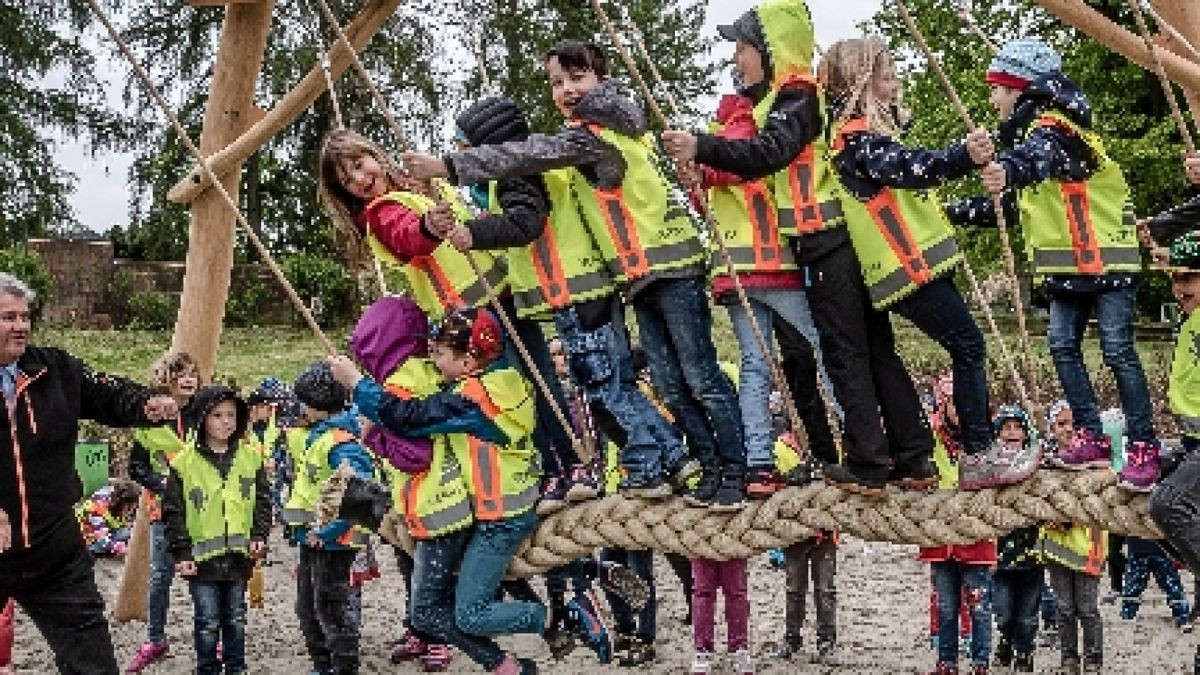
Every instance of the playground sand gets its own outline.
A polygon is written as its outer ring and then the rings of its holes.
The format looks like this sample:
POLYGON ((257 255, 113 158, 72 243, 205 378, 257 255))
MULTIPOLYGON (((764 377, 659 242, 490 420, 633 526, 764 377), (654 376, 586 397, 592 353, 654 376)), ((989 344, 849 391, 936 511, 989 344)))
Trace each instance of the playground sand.
MULTIPOLYGON (((929 588, 927 567, 916 560, 916 547, 843 540, 839 556, 838 595, 839 646, 843 664, 838 673, 911 673, 928 671, 935 659, 929 645, 929 588)), ((1118 620, 1116 605, 1101 605, 1105 626, 1105 673, 1187 673, 1197 637, 1182 635, 1173 628, 1163 594, 1152 585, 1136 623, 1118 620)), ((251 673, 305 674, 310 670, 293 610, 294 586, 291 573, 295 552, 276 538, 270 559, 276 563, 266 569, 265 608, 250 610, 247 631, 247 655, 251 673)), ((363 673, 420 672, 415 665, 393 666, 388 658, 401 631, 404 591, 390 547, 382 546, 379 556, 384 577, 365 586, 361 648, 363 673)), ((792 662, 777 662, 768 655, 783 629, 784 572, 768 567, 765 555, 756 558, 751 566, 753 648, 760 673, 821 672, 812 660, 812 639, 805 646, 806 653, 792 662)), ((686 608, 680 586, 662 557, 655 559, 660 601, 656 664, 640 669, 645 672, 687 673, 691 654, 690 628, 684 622, 686 608)), ((174 582, 167 632, 171 647, 170 657, 144 673, 188 673, 193 664, 191 641, 192 612, 185 582, 174 582)), ((564 660, 554 663, 538 637, 503 637, 500 644, 520 655, 535 657, 545 673, 628 673, 615 665, 600 666, 582 646, 564 660)), ((52 655, 32 624, 18 609, 14 661, 18 673, 54 673, 52 655)), ((133 622, 111 626, 119 661, 123 668, 144 638, 144 624, 133 622)), ((98 560, 95 574, 110 608, 122 573, 119 561, 98 560)), ((1051 672, 1058 664, 1058 651, 1039 647, 1034 661, 1038 672, 1051 672)), ((449 673, 483 672, 457 653, 449 673)), ((731 673, 729 660, 723 658, 716 672, 731 673)), ((724 628, 718 624, 718 647, 723 648, 724 628)), ((1191 575, 1185 575, 1185 589, 1192 589, 1191 575)))

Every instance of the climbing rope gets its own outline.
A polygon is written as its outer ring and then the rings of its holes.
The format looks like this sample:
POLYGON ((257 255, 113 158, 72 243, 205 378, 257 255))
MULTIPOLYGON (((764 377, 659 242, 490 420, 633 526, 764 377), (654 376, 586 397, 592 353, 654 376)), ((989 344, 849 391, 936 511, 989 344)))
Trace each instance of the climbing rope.
POLYGON ((1140 33, 1151 56, 1155 72, 1162 88, 1175 123, 1190 156, 1195 155, 1197 150, 1194 138, 1183 115, 1172 84, 1167 76, 1160 57, 1158 48, 1154 43, 1138 0, 1126 0, 1132 10, 1140 33))
POLYGON ((1170 23, 1161 16, 1149 0, 1143 0, 1142 5, 1146 12, 1150 14, 1158 25, 1160 29, 1164 31, 1174 40, 1180 43, 1192 56, 1194 60, 1200 61, 1200 51, 1170 23))
POLYGON ((956 14, 968 27, 988 48, 992 54, 998 53, 999 48, 982 29, 975 18, 973 11, 973 2, 970 0, 956 0, 956 14))

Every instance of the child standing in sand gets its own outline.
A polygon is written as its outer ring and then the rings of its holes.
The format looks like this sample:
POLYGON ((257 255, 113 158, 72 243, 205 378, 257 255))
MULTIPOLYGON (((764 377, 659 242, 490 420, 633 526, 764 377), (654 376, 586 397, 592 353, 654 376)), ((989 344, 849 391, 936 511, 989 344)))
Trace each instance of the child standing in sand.
POLYGON ((705 558, 693 558, 691 562, 694 585, 692 600, 692 613, 694 654, 691 669, 692 675, 706 675, 713 671, 714 655, 714 632, 717 588, 721 589, 724 599, 727 630, 727 649, 733 660, 733 670, 740 675, 752 675, 756 672, 751 657, 748 632, 750 608, 748 594, 748 581, 747 560, 743 558, 721 561, 705 558))

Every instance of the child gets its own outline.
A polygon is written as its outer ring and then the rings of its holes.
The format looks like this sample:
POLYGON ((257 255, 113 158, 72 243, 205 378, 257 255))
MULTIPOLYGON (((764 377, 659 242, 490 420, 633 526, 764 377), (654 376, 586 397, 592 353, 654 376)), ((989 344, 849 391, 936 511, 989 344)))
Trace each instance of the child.
POLYGON ((253 568, 252 558, 262 557, 270 525, 269 488, 262 455, 257 449, 240 442, 248 423, 247 405, 230 387, 208 386, 196 393, 194 408, 197 422, 194 444, 177 454, 170 462, 170 474, 164 498, 163 515, 168 543, 178 574, 189 580, 189 588, 195 610, 194 640, 197 675, 245 672, 246 585, 253 568))
MULTIPOLYGON (((733 388, 719 370, 711 332, 711 312, 704 289, 705 251, 683 205, 673 203, 670 185, 657 168, 658 157, 643 114, 610 78, 605 54, 594 44, 568 40, 553 46, 544 61, 555 104, 570 126, 554 135, 532 135, 525 141, 470 149, 439 158, 407 153, 403 161, 422 177, 444 176, 459 184, 478 184, 489 180, 569 168, 570 188, 586 233, 593 238, 603 261, 633 306, 658 390, 677 419, 693 456, 704 468, 704 477, 690 495, 695 502, 721 510, 739 510, 744 500, 745 456, 741 415, 733 388)), ((682 484, 691 470, 671 446, 666 453, 651 445, 637 455, 626 450, 621 461, 630 470, 625 483, 655 497, 668 495, 667 476, 682 484)), ((582 343, 569 318, 556 321, 560 334, 581 366, 584 382, 608 375, 613 366, 595 357, 601 342, 582 343)), ((614 302, 610 321, 616 325, 619 314, 614 302)), ((619 377, 630 380, 622 362, 619 377)))
POLYGON ((367 537, 344 519, 337 519, 319 528, 313 526, 319 488, 338 467, 347 464, 359 478, 372 478, 373 465, 370 454, 359 442, 360 428, 353 414, 345 410, 348 392, 333 378, 327 363, 317 362, 306 367, 295 381, 294 392, 303 404, 307 433, 296 458, 296 479, 284 509, 284 517, 299 548, 296 612, 314 671, 357 674, 359 666, 358 632, 352 624, 349 609, 351 566, 367 537))
POLYGON ((1131 621, 1137 616, 1141 603, 1141 597, 1147 587, 1151 574, 1166 596, 1176 627, 1186 632, 1191 632, 1189 603, 1183 590, 1179 573, 1176 569, 1173 561, 1159 542, 1129 536, 1125 541, 1128 551, 1121 600, 1120 618, 1131 621))
MULTIPOLYGON (((993 574, 992 591, 998 637, 995 652, 995 666, 1000 667, 1011 667, 1017 672, 1034 672, 1033 661, 1042 589, 1045 582, 1044 568, 1036 557, 1038 530, 1032 526, 1017 529, 999 538, 997 568, 993 574)), ((1034 442, 1035 430, 1027 414, 1019 406, 1001 406, 993 421, 993 428, 1000 442, 1019 448, 1034 442)))
POLYGON ((181 416, 172 423, 135 430, 129 461, 129 477, 146 489, 143 496, 151 517, 151 568, 148 596, 147 641, 141 645, 126 669, 127 674, 141 672, 149 665, 166 657, 169 651, 165 630, 170 596, 170 587, 176 570, 166 542, 164 526, 161 520, 160 498, 166 488, 170 460, 189 445, 184 431, 193 427, 189 403, 200 384, 198 368, 194 359, 185 352, 168 352, 155 361, 151 368, 149 385, 156 393, 172 395, 179 407, 181 416))
MULTIPOLYGON (((430 340, 430 359, 441 375, 446 388, 426 398, 402 398, 387 391, 369 377, 361 377, 351 360, 339 356, 329 360, 340 383, 353 388, 354 402, 368 419, 402 435, 436 435, 435 444, 458 464, 470 496, 469 504, 446 511, 476 521, 475 530, 456 530, 424 560, 420 551, 416 557, 413 617, 418 629, 454 644, 487 670, 506 673, 526 672, 532 662, 507 655, 489 638, 500 634, 531 633, 544 635, 557 657, 573 636, 559 633, 558 620, 538 602, 497 602, 501 579, 517 549, 538 523, 534 507, 538 494, 537 456, 528 442, 534 419, 530 384, 502 360, 504 337, 498 321, 488 310, 470 309, 447 313, 430 340), (459 563, 450 614, 450 584, 459 563)), ((597 619, 573 600, 567 604, 569 630, 590 640, 599 657, 606 659, 610 647, 597 619)), ((420 539, 424 521, 409 519, 409 530, 420 539)))
POLYGON ((749 606, 747 560, 742 558, 721 561, 698 557, 692 559, 692 573, 694 584, 692 607, 693 640, 694 654, 691 669, 692 675, 706 675, 712 671, 714 651, 714 630, 717 588, 722 590, 727 629, 727 652, 732 655, 734 671, 741 675, 753 675, 755 671, 749 647, 749 606))
MULTIPOLYGON (((1077 435, 1069 446, 1060 448, 1054 463, 1068 470, 1107 467, 1110 461, 1110 441, 1102 430, 1097 399, 1080 348, 1089 317, 1096 316, 1103 360, 1113 372, 1128 425, 1128 463, 1118 476, 1120 486, 1145 491, 1157 480, 1160 448, 1153 425, 1151 403, 1146 377, 1134 343, 1136 283, 1142 264, 1129 203, 1129 190, 1119 166, 1109 157, 1100 138, 1092 130, 1092 111, 1082 91, 1061 72, 1062 58, 1041 40, 1030 38, 1007 42, 988 68, 987 79, 992 91, 989 100, 1001 116, 1000 143, 1011 147, 983 172, 984 186, 994 193, 1006 187, 1019 191, 1020 217, 1033 276, 1042 280, 1050 302, 1049 347, 1061 385, 1073 411, 1077 435)), ((957 220, 988 224, 996 219, 989 199, 974 209, 959 206, 957 220)))
POLYGON ((121 556, 125 554, 131 532, 131 522, 136 513, 141 494, 141 488, 131 481, 122 480, 100 489, 80 505, 77 510, 85 542, 93 556, 121 556))
POLYGON ((1047 524, 1042 527, 1039 544, 1039 554, 1047 563, 1049 581, 1057 602, 1061 660, 1062 668, 1068 672, 1078 672, 1080 668, 1079 630, 1083 632, 1082 672, 1100 672, 1103 660, 1102 623, 1099 611, 1099 580, 1107 553, 1107 539, 1101 530, 1082 526, 1047 524))

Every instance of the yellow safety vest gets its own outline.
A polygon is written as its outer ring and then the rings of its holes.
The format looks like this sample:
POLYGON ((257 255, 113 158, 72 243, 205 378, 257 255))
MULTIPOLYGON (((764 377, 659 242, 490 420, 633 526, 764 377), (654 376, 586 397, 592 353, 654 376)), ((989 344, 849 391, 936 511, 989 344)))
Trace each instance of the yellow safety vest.
POLYGON ((192 434, 186 433, 181 434, 177 426, 168 425, 134 429, 134 435, 136 441, 148 450, 151 469, 159 475, 167 476, 169 463, 177 454, 189 448, 192 434))
POLYGON ((1080 127, 1059 112, 1046 112, 1034 122, 1035 127, 1064 127, 1082 139, 1094 153, 1099 169, 1086 180, 1079 182, 1050 180, 1021 190, 1019 202, 1027 252, 1034 275, 1063 274, 1099 275, 1114 272, 1136 272, 1142 269, 1142 258, 1135 231, 1135 217, 1129 200, 1130 192, 1119 165, 1108 156, 1101 140, 1097 135, 1080 127))
POLYGON ((262 455, 255 449, 239 443, 227 474, 223 480, 218 469, 193 446, 175 456, 170 465, 181 479, 187 532, 192 543, 192 557, 198 563, 230 552, 248 555, 256 495, 256 474, 262 466, 262 455))
MULTIPOLYGON (((497 293, 503 292, 507 287, 504 268, 499 257, 491 251, 470 251, 464 254, 447 242, 443 242, 429 255, 417 256, 404 263, 397 259, 373 234, 367 233, 367 242, 375 256, 383 262, 397 267, 404 273, 416 302, 432 320, 439 320, 448 310, 482 306, 488 302, 486 286, 471 266, 468 255, 476 262, 481 272, 497 293)), ((433 200, 421 194, 403 191, 388 193, 378 199, 397 202, 417 214, 423 215, 436 204, 433 200)), ((440 181, 438 187, 460 223, 467 223, 474 217, 451 187, 440 181)))
MULTIPOLYGON (((332 474, 334 469, 329 466, 329 454, 336 445, 354 440, 354 436, 345 430, 333 428, 325 431, 303 450, 296 462, 295 479, 282 513, 284 523, 294 526, 309 527, 314 522, 316 506, 321 486, 332 474)), ((367 533, 360 528, 350 528, 338 541, 339 544, 359 549, 367 543, 367 533)))
POLYGON ((260 441, 252 430, 247 429, 243 442, 258 452, 265 459, 269 459, 272 453, 280 434, 280 432, 277 426, 275 414, 273 412, 267 423, 262 440, 260 441))
MULTIPOLYGON (((542 235, 528 245, 507 249, 508 277, 518 316, 539 319, 548 319, 555 310, 616 293, 616 285, 595 240, 585 225, 572 197, 571 170, 561 169, 543 173, 542 178, 550 197, 550 213, 542 235)), ((499 205, 494 182, 489 193, 492 211, 499 212, 499 205)))
MULTIPOLYGON (((914 292, 920 287, 953 269, 962 259, 954 234, 954 229, 944 212, 936 191, 901 190, 885 187, 875 196, 864 204, 844 189, 839 190, 849 232, 873 305, 878 309, 884 309, 914 292)), ((835 147, 840 153, 845 135, 867 130, 867 121, 859 117, 846 121, 837 132, 835 147)))
POLYGON ((658 168, 659 159, 652 135, 648 133, 636 139, 590 123, 589 128, 602 140, 620 152, 626 164, 626 171, 621 185, 609 190, 592 186, 578 169, 570 169, 572 188, 585 224, 592 236, 613 278, 620 282, 631 282, 661 271, 694 270, 696 274, 704 274, 706 266, 706 253, 684 205, 678 203, 667 181, 658 168))
POLYGON ((426 471, 416 474, 407 474, 390 468, 393 479, 393 498, 411 536, 416 539, 431 539, 469 527, 473 522, 471 499, 467 483, 458 458, 448 445, 447 436, 435 437, 431 464, 426 471))
POLYGON ((1177 339, 1170 373, 1168 395, 1171 411, 1177 418, 1182 433, 1189 437, 1200 437, 1200 312, 1193 312, 1182 324, 1177 339))
POLYGON ((1107 537, 1104 531, 1083 526, 1074 526, 1062 531, 1050 528, 1041 527, 1038 553, 1044 558, 1057 562, 1073 570, 1096 576, 1100 575, 1107 556, 1107 537))

